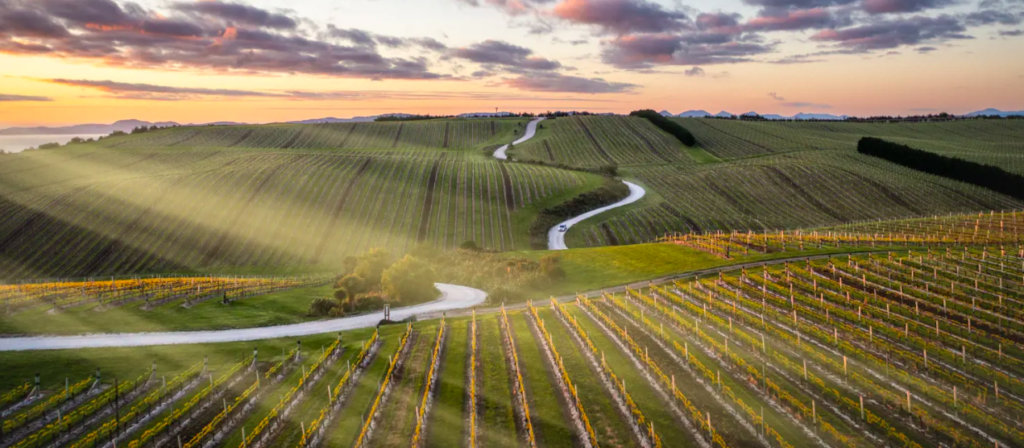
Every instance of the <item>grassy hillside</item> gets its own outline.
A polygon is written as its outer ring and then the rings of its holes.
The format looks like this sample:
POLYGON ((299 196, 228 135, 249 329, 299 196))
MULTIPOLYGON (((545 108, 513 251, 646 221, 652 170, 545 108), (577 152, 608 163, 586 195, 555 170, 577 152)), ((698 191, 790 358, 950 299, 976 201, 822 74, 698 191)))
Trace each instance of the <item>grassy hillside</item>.
MULTIPOLYGON (((495 162, 484 150, 522 134, 526 120, 434 120, 418 122, 177 128, 106 139, 95 143, 0 157, 0 279, 170 272, 274 273, 334 269, 345 256, 378 246, 400 255, 421 244, 447 250, 469 240, 487 249, 507 251, 528 248, 527 230, 538 211, 601 185, 600 176, 534 165, 495 162)), ((645 242, 667 232, 781 229, 839 224, 845 222, 1024 207, 1024 202, 859 155, 853 149, 860 135, 876 135, 920 148, 992 161, 1013 169, 1020 156, 1024 123, 1015 120, 909 124, 739 122, 726 120, 679 120, 696 134, 702 147, 687 149, 642 118, 590 116, 546 120, 536 138, 511 150, 514 158, 590 168, 616 164, 621 175, 648 188, 648 197, 633 206, 589 219, 568 233, 570 248, 645 242)))
POLYGON ((643 185, 650 195, 640 204, 587 221, 569 233, 568 242, 571 247, 648 242, 667 232, 782 229, 838 224, 851 221, 899 218, 960 212, 1022 208, 1024 203, 1004 195, 919 172, 857 154, 856 143, 863 136, 876 136, 922 149, 1004 167, 1017 172, 1024 170, 1024 123, 1017 120, 982 120, 934 123, 751 122, 734 120, 676 119, 695 134, 702 149, 720 159, 706 158, 699 164, 634 164, 620 169, 620 174, 643 185))
POLYGON ((535 160, 581 167, 596 167, 608 165, 627 166, 678 163, 693 163, 691 159, 674 138, 660 131, 645 119, 633 117, 588 116, 558 118, 541 123, 549 132, 543 132, 535 139, 515 147, 513 157, 524 160, 535 160))
POLYGON ((474 152, 447 150, 324 151, 320 150, 108 149, 84 145, 3 157, 0 166, 0 278, 103 275, 193 271, 263 272, 302 267, 334 269, 345 256, 379 246, 401 255, 421 242, 450 249, 469 239, 484 247, 502 251, 528 247, 526 230, 531 218, 546 200, 579 193, 600 184, 599 176, 538 166, 497 163, 474 152))
POLYGON ((736 158, 792 151, 819 150, 854 150, 857 140, 867 136, 880 138, 920 149, 963 158, 977 162, 1001 166, 1008 170, 1024 174, 1024 120, 979 120, 925 123, 768 122, 702 119, 675 119, 694 134, 703 148, 721 158, 736 158))
POLYGON ((113 148, 261 148, 302 149, 417 149, 432 148, 455 149, 472 149, 490 145, 507 143, 522 133, 527 119, 509 119, 475 120, 437 120, 402 122, 360 123, 334 123, 294 125, 226 126, 192 127, 162 130, 102 141, 99 146, 113 148))

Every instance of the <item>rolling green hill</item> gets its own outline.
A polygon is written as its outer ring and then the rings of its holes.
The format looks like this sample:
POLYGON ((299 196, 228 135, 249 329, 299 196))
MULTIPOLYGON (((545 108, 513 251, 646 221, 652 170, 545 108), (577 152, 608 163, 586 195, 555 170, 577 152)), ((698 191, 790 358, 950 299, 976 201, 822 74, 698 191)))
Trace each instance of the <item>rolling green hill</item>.
POLYGON ((675 119, 695 135, 702 149, 721 160, 702 163, 650 164, 625 164, 619 174, 645 186, 649 196, 637 205, 587 221, 567 235, 570 247, 648 242, 667 232, 784 229, 835 224, 852 221, 897 218, 974 211, 1024 208, 1023 202, 996 193, 856 154, 856 141, 865 136, 875 136, 921 149, 999 166, 1015 172, 1024 172, 1024 123, 1020 120, 980 120, 928 123, 783 122, 704 119, 675 119))
MULTIPOLYGON (((469 241, 499 251, 529 249, 528 227, 539 211, 603 184, 601 176, 554 167, 494 161, 486 150, 522 134, 526 119, 504 119, 340 124, 186 127, 160 130, 0 158, 0 279, 202 271, 253 273, 333 269, 346 256, 379 246, 400 255, 422 244, 445 250, 469 241)), ((1024 202, 856 154, 854 145, 861 135, 876 135, 916 147, 1019 168, 1024 122, 1008 120, 905 124, 743 122, 727 120, 678 120, 696 134, 701 147, 689 150, 642 118, 589 116, 545 120, 536 138, 509 151, 513 158, 587 168, 618 165, 620 176, 645 186, 649 195, 639 203, 585 221, 567 234, 570 248, 648 242, 667 232, 782 229, 839 224, 845 222, 1024 207, 1024 202)))
POLYGON ((154 131, 100 142, 98 146, 110 148, 268 148, 291 149, 422 149, 429 148, 452 149, 470 149, 506 143, 521 133, 527 119, 463 120, 451 119, 402 122, 346 123, 260 125, 189 127, 154 131))
MULTIPOLYGON (((468 240, 495 251, 528 248, 526 229, 539 207, 600 185, 601 176, 540 166, 499 163, 475 151, 434 149, 412 150, 148 149, 105 148, 100 145, 74 145, 65 148, 0 157, 0 278, 79 276, 213 270, 265 272, 286 269, 334 269, 345 256, 379 246, 400 255, 423 243, 449 250, 468 240)), ((194 129, 173 129, 144 136, 165 138, 194 129)), ((101 142, 107 146, 119 140, 114 138, 101 142)))

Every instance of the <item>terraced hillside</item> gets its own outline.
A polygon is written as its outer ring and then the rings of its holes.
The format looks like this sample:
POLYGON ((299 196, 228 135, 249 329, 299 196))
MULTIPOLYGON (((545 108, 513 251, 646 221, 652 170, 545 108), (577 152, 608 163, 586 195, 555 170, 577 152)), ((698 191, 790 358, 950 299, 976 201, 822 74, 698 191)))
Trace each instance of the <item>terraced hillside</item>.
MULTIPOLYGON (((16 448, 166 445, 181 438, 183 447, 313 447, 344 446, 733 447, 1022 446, 1024 434, 1017 421, 1024 407, 1024 328, 1018 310, 1024 299, 1024 253, 981 244, 920 250, 836 256, 814 260, 779 261, 754 268, 722 268, 720 274, 662 282, 564 302, 529 303, 519 308, 342 333, 282 341, 214 345, 0 354, 6 370, 0 381, 0 404, 4 418, 0 446, 16 448), (26 384, 41 370, 43 382, 39 391, 26 384), (76 358, 68 367, 46 361, 76 358), (160 359, 152 372, 146 360, 160 359)), ((942 234, 935 222, 918 223, 942 234)))
POLYGON ((470 120, 439 120, 400 122, 346 123, 331 123, 300 125, 222 126, 195 127, 163 130, 102 141, 99 146, 111 148, 266 148, 295 149, 420 149, 431 148, 454 149, 470 149, 505 143, 522 134, 527 119, 510 119, 490 120, 474 119, 470 120))
POLYGON ((166 149, 95 148, 83 145, 4 158, 0 167, 0 278, 110 275, 247 267, 264 269, 309 266, 336 267, 345 256, 379 246, 400 255, 422 242, 449 249, 471 239, 483 247, 504 250, 526 247, 528 218, 519 217, 544 198, 588 188, 601 182, 598 176, 537 166, 501 164, 473 152, 445 150, 378 150, 374 151, 166 149))

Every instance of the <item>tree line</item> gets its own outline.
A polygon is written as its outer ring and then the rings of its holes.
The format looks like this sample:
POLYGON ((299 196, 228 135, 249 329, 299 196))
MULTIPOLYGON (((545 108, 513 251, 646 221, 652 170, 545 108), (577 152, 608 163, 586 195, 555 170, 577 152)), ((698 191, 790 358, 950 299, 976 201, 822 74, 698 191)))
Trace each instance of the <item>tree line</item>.
POLYGON ((950 157, 871 137, 864 137, 858 143, 857 149, 860 153, 880 158, 909 168, 986 188, 1024 201, 1024 176, 1006 171, 1001 168, 969 161, 955 157, 950 157))
POLYGON ((675 137, 686 146, 691 147, 696 144, 696 139, 688 130, 678 123, 670 120, 653 110, 647 109, 645 110, 632 111, 629 115, 645 118, 653 124, 664 131, 675 137))

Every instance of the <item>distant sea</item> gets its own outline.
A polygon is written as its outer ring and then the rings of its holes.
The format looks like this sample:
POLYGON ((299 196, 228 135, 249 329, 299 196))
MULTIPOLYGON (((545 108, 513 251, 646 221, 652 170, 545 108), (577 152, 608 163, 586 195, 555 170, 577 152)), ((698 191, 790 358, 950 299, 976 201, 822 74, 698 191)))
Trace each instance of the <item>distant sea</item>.
POLYGON ((67 143, 75 137, 79 137, 83 139, 93 138, 97 138, 106 134, 88 134, 86 135, 0 135, 0 148, 7 152, 19 152, 31 147, 37 147, 43 144, 56 142, 63 145, 67 143))

